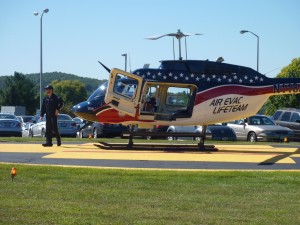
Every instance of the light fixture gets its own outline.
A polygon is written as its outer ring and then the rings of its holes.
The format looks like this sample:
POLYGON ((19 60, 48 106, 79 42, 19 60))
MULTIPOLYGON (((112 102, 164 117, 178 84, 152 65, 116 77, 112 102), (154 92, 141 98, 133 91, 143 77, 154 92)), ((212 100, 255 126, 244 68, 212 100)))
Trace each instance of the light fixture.
POLYGON ((17 174, 17 170, 14 166, 11 170, 11 174, 12 182, 14 178, 17 174))
POLYGON ((218 57, 216 61, 216 62, 221 63, 225 60, 224 59, 223 57, 218 57))

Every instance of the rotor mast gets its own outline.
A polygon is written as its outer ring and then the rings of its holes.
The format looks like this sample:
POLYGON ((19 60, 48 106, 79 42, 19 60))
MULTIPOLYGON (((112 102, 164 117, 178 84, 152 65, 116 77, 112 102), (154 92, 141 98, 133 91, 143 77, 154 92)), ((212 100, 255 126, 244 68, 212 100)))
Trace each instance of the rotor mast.
MULTIPOLYGON (((151 40, 156 40, 163 37, 168 36, 170 36, 174 38, 175 36, 178 40, 179 52, 179 60, 182 60, 181 47, 181 38, 184 37, 186 38, 187 36, 196 35, 201 35, 203 34, 195 33, 196 34, 184 33, 180 31, 182 30, 178 29, 177 33, 172 33, 161 35, 145 38, 151 40)), ((174 50, 174 41, 173 43, 173 52, 174 50)), ((186 51, 186 56, 187 54, 187 49, 185 49, 186 51)))

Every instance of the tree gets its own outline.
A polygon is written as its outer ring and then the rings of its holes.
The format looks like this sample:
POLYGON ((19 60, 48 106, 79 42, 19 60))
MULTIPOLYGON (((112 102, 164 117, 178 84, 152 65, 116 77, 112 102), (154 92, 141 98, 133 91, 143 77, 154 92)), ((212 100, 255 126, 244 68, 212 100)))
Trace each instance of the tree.
MULTIPOLYGON (((265 114, 268 115, 273 115, 276 110, 280 108, 300 108, 300 95, 298 94, 289 94, 291 95, 286 95, 272 96, 269 98, 264 107, 265 107, 265 114)), ((277 78, 300 78, 300 58, 296 58, 292 60, 292 61, 288 66, 284 67, 281 71, 276 77, 277 78)))
POLYGON ((84 84, 78 80, 66 80, 60 81, 56 80, 51 83, 54 88, 54 92, 64 100, 65 104, 64 108, 62 109, 62 113, 65 113, 73 116, 75 115, 71 112, 72 106, 73 106, 87 99, 87 93, 84 84))
POLYGON ((1 105, 14 106, 22 106, 26 107, 26 113, 30 114, 34 114, 36 109, 38 106, 39 101, 37 98, 35 90, 34 85, 26 76, 21 73, 16 72, 15 71, 14 76, 10 76, 5 79, 6 88, 2 90, 0 90, 0 95, 1 105))

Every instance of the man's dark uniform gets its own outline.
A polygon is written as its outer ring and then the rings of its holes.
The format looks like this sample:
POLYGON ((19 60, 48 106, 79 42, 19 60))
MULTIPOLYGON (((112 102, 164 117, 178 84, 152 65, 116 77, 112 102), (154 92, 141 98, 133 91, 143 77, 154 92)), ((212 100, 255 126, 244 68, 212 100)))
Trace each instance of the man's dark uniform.
MULTIPOLYGON (((57 145, 60 146, 61 144, 61 139, 60 134, 58 128, 57 116, 55 114, 56 110, 60 110, 63 108, 64 104, 63 100, 53 93, 51 94, 53 95, 44 97, 42 105, 41 113, 41 117, 43 117, 46 113, 46 134, 45 132, 46 139, 46 143, 42 145, 45 146, 52 146, 52 139, 53 135, 56 137, 57 141, 57 145)), ((52 89, 53 91, 53 86, 49 85, 44 88, 46 89, 52 89)))

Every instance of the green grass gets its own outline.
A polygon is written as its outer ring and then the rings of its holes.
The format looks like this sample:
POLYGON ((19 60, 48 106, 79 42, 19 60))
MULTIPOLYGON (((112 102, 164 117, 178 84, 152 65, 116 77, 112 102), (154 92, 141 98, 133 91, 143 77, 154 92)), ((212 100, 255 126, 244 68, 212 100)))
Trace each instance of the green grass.
POLYGON ((18 173, 13 182, 10 177, 10 170, 14 165, 0 164, 0 224, 152 224, 254 224, 300 224, 299 206, 300 202, 300 176, 298 172, 189 172, 167 171, 115 170, 76 168, 70 168, 16 165, 18 173))

